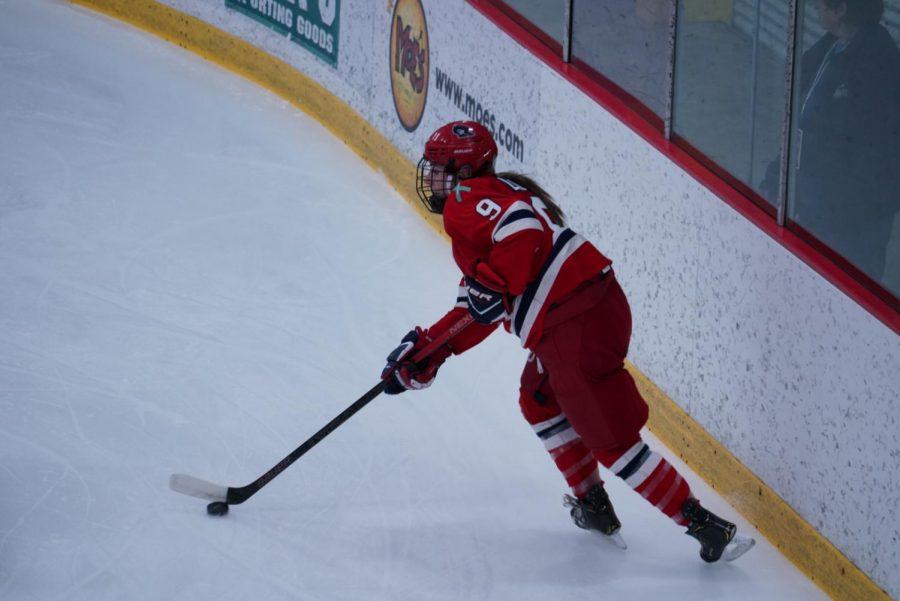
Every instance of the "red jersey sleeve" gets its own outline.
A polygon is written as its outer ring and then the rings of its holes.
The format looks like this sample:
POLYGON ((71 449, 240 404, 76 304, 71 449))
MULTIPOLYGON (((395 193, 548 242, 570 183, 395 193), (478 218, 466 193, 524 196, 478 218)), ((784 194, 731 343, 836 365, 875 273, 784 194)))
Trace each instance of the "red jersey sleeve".
MULTIPOLYGON (((473 322, 450 340, 447 344, 448 350, 455 355, 460 354, 480 343, 496 330, 498 324, 482 324, 473 322)), ((469 313, 467 308, 456 306, 427 330, 430 338, 435 339, 469 313)))

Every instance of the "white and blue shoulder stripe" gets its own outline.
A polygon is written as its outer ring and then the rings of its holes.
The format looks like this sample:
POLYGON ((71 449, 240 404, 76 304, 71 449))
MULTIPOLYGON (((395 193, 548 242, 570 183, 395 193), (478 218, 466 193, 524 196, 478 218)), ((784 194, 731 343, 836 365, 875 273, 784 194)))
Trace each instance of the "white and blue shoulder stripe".
POLYGON ((537 217, 533 208, 529 203, 522 201, 515 201, 506 210, 499 220, 492 233, 492 239, 494 243, 498 243, 512 235, 519 232, 531 229, 541 231, 543 230, 543 225, 537 217))

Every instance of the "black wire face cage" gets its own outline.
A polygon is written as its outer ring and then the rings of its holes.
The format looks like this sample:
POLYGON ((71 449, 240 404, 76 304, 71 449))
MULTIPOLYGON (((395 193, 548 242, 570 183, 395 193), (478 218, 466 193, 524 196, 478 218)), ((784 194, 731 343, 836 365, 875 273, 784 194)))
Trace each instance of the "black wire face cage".
POLYGON ((417 194, 422 202, 431 213, 442 214, 447 197, 449 194, 449 183, 443 194, 436 194, 432 186, 432 181, 431 172, 434 164, 429 160, 424 157, 419 162, 417 166, 416 186, 417 194))

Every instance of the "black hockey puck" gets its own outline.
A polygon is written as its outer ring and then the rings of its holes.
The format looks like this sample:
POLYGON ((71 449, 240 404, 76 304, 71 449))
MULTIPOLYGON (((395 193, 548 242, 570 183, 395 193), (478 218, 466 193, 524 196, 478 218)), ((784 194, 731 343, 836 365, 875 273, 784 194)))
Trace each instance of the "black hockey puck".
POLYGON ((207 514, 214 516, 223 516, 227 514, 229 510, 229 505, 224 502, 213 502, 207 505, 207 514))

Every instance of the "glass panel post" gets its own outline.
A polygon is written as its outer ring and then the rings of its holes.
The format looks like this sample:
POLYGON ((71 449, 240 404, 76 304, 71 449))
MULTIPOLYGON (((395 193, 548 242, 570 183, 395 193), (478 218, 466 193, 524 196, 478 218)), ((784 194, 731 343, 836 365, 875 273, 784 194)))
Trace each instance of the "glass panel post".
POLYGON ((750 154, 748 164, 748 172, 746 181, 751 182, 755 181, 754 174, 754 165, 756 150, 757 108, 757 96, 759 85, 759 69, 758 64, 759 60, 760 44, 761 0, 755 0, 754 7, 753 41, 751 67, 751 83, 749 115, 750 120, 748 145, 750 154))
POLYGON ((777 224, 782 227, 786 224, 788 189, 788 178, 791 150, 790 146, 793 103, 796 43, 798 38, 797 29, 798 0, 789 0, 788 29, 785 68, 785 80, 784 111, 781 136, 781 162, 779 170, 779 185, 777 203, 777 224))
POLYGON ((675 90, 675 71, 676 51, 678 8, 678 0, 671 0, 669 23, 668 63, 666 76, 667 78, 667 92, 664 116, 664 135, 667 140, 671 140, 673 117, 674 98, 675 90))
POLYGON ((571 61, 572 24, 573 0, 566 0, 565 2, 564 11, 565 9, 563 24, 564 29, 563 34, 563 61, 567 63, 571 61))

